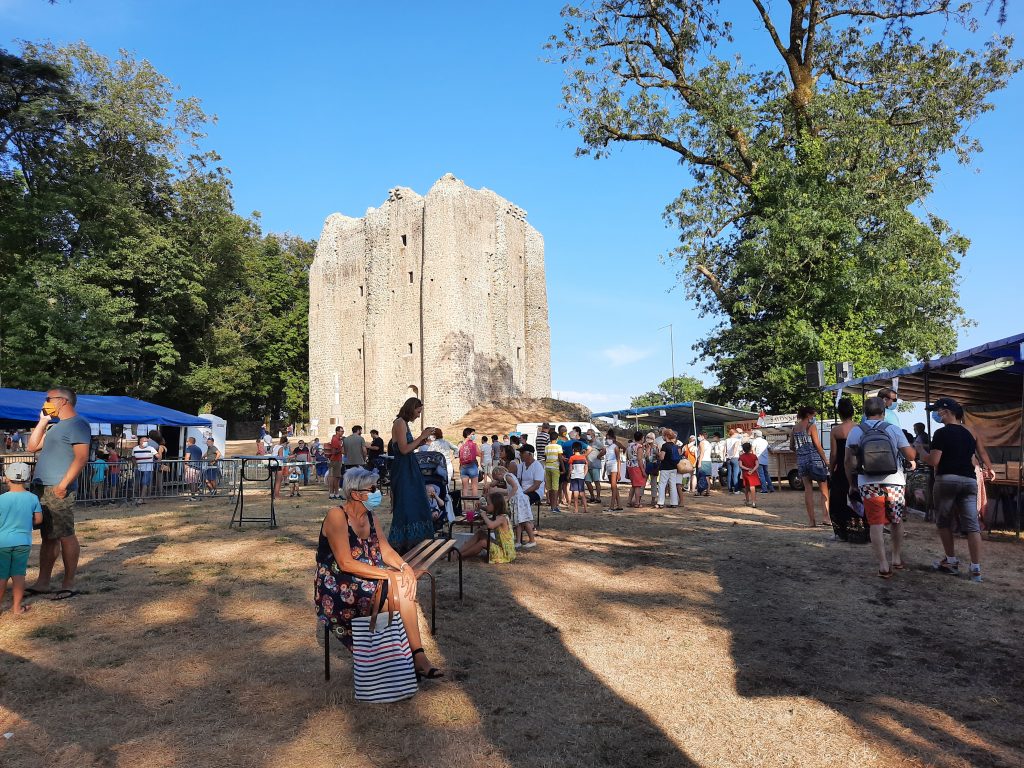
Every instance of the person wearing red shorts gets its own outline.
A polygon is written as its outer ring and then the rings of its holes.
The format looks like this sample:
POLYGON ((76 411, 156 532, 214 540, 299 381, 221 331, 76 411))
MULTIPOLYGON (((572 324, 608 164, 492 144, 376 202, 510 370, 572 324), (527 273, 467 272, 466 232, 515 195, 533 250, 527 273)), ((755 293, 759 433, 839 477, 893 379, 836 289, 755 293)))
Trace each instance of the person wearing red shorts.
POLYGON ((877 396, 865 400, 863 421, 851 430, 847 439, 846 470, 851 488, 858 488, 864 506, 866 521, 870 527, 871 545, 878 562, 878 575, 886 579, 891 578, 893 571, 906 569, 902 559, 902 543, 905 508, 905 489, 906 481, 900 456, 909 461, 911 470, 915 467, 915 450, 910 445, 901 429, 885 421, 885 401, 877 396), (884 475, 866 474, 862 471, 861 441, 866 441, 870 431, 881 429, 890 442, 896 471, 884 475), (891 526, 892 567, 887 559, 883 530, 886 523, 891 526))
POLYGON ((741 448, 742 452, 739 458, 742 479, 745 495, 745 505, 756 508, 756 492, 760 484, 759 459, 753 452, 752 442, 743 442, 741 448))

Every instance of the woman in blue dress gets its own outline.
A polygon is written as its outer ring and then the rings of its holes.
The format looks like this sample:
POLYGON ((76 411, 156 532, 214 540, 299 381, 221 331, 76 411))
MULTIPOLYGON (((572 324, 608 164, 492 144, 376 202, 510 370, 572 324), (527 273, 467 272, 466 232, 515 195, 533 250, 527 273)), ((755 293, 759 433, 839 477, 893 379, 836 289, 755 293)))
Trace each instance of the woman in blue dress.
POLYGON ((392 431, 392 451, 394 458, 390 470, 392 505, 393 514, 388 541, 397 552, 404 553, 418 543, 434 536, 434 526, 426 493, 425 482, 413 452, 434 435, 434 428, 426 428, 414 441, 409 424, 421 416, 423 408, 422 401, 412 396, 405 402, 393 424, 392 431))

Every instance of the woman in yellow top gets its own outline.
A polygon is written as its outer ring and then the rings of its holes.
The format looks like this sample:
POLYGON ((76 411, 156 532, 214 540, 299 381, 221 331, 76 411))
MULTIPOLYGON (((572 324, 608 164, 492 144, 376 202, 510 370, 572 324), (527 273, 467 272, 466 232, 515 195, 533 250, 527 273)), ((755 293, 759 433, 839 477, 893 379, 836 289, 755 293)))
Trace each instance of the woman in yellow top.
POLYGON ((473 539, 460 548, 463 558, 476 556, 488 548, 488 561, 492 563, 511 563, 516 557, 515 540, 507 513, 505 496, 499 492, 493 492, 488 495, 485 510, 487 514, 481 519, 486 528, 477 531, 473 539))

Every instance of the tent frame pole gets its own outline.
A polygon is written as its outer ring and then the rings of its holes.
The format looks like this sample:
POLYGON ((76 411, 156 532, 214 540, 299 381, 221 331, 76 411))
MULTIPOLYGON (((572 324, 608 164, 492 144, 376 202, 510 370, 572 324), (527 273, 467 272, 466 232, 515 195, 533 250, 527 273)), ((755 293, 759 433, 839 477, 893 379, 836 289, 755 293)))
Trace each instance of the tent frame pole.
MULTIPOLYGON (((1021 535, 1021 512, 1022 492, 1024 484, 1024 474, 1017 472, 1017 490, 1016 521, 1016 538, 1019 539, 1021 535)), ((1018 458, 1018 462, 1024 462, 1024 374, 1021 375, 1021 383, 1020 446, 1021 453, 1018 458)))

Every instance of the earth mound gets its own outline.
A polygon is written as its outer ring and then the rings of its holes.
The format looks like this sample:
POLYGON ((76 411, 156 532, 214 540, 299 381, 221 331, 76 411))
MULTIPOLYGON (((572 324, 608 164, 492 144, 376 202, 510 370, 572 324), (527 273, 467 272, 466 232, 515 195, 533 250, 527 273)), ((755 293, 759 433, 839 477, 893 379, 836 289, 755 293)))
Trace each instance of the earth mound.
POLYGON ((477 405, 463 416, 455 423, 445 428, 446 437, 461 439, 462 430, 470 426, 480 434, 506 434, 515 430, 516 424, 521 423, 548 421, 556 425, 560 423, 579 421, 586 422, 591 421, 591 411, 581 404, 549 398, 530 399, 526 398, 486 402, 477 405))

